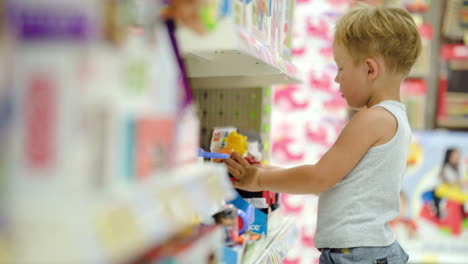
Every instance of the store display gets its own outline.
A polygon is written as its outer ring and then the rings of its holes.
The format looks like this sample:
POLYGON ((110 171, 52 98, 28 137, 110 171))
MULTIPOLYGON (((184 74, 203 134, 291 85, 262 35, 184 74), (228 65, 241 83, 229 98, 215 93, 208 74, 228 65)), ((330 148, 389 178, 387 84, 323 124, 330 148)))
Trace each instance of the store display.
POLYGON ((451 263, 451 258, 466 259, 467 246, 466 242, 468 215, 466 211, 468 176, 467 166, 468 140, 467 134, 462 132, 434 131, 422 131, 414 134, 408 162, 407 173, 404 179, 403 189, 401 195, 402 210, 400 216, 394 224, 394 229, 400 242, 405 249, 412 253, 410 261, 415 262, 421 262, 429 253, 441 263, 451 263))
POLYGON ((221 149, 222 152, 223 150, 227 151, 234 151, 238 153, 242 156, 246 155, 247 149, 247 137, 234 131, 233 131, 224 139, 225 141, 225 147, 221 149))
POLYGON ((291 59, 291 55, 293 36, 293 21, 295 5, 295 1, 293 0, 282 0, 283 2, 284 8, 283 15, 282 28, 283 32, 280 35, 281 44, 282 48, 280 52, 285 58, 290 59, 291 59))
POLYGON ((463 0, 447 0, 445 5, 445 11, 443 15, 442 24, 442 32, 443 36, 451 40, 459 41, 463 41, 464 37, 466 33, 466 27, 463 22, 465 17, 461 11, 466 10, 462 7, 465 5, 463 0))
MULTIPOLYGON (((200 128, 208 130, 211 137, 211 127, 200 123, 184 61, 186 54, 179 51, 174 22, 160 20, 163 1, 77 1, 44 0, 40 2, 21 0, 8 2, 10 8, 0 11, 8 16, 7 40, 16 44, 8 56, 1 56, 0 90, 0 145, 8 150, 0 158, 0 196, 11 202, 7 218, 3 213, 4 204, 0 203, 0 263, 5 258, 4 233, 12 237, 11 260, 25 263, 32 262, 120 263, 132 261, 154 263, 218 263, 223 249, 223 229, 218 226, 206 226, 206 221, 236 195, 223 165, 196 161, 200 158, 226 158, 230 156, 203 146, 209 153, 200 148, 200 128), (3 65, 12 56, 11 76, 5 83, 3 65), (156 248, 147 255, 144 251, 152 247, 156 248)), ((280 81, 298 81, 296 68, 281 56, 281 39, 282 21, 292 22, 293 9, 289 9, 285 20, 281 1, 276 1, 274 9, 271 1, 241 1, 238 6, 244 12, 239 20, 255 22, 257 33, 244 22, 243 28, 232 27, 229 32, 237 38, 247 40, 243 56, 238 56, 238 50, 231 53, 240 63, 249 64, 254 60, 260 72, 245 70, 243 75, 263 80, 267 84, 280 81), (262 71, 271 73, 271 77, 261 75, 262 71)), ((226 119, 217 125, 233 124, 238 127, 214 144, 245 154, 255 163, 263 159, 262 152, 268 152, 268 139, 262 137, 268 132, 268 112, 262 103, 269 98, 262 88, 234 89, 230 92, 225 90, 226 99, 236 97, 238 102, 246 99, 251 108, 238 104, 239 109, 218 97, 220 108, 213 112, 207 105, 201 105, 202 110, 226 119)), ((232 16, 232 0, 215 1, 198 11, 205 29, 214 33, 232 16)), ((259 238, 248 229, 260 229, 252 224, 257 211, 252 204, 246 203, 236 210, 235 225, 218 220, 231 227, 237 227, 236 235, 245 235, 236 243, 259 238)), ((278 206, 278 194, 262 193, 262 202, 269 212, 278 206)), ((223 62, 225 69, 238 79, 239 73, 231 70, 233 65, 223 62)), ((245 82, 243 87, 251 87, 253 83, 245 82)), ((3 55, 3 40, 0 49, 3 55)))
POLYGON ((132 263, 156 263, 165 264, 170 263, 174 264, 195 263, 199 263, 214 264, 220 262, 222 255, 222 244, 218 242, 222 236, 222 229, 218 226, 201 226, 191 230, 189 235, 177 237, 169 241, 163 245, 152 249, 148 251, 141 257, 131 262, 132 263))
MULTIPOLYGON (((411 69, 409 75, 410 78, 425 78, 429 75, 430 65, 429 60, 430 62, 430 56, 431 42, 433 38, 433 30, 431 25, 426 23, 422 23, 418 26, 418 30, 420 34, 421 38, 422 46, 421 54, 420 55, 411 69)), ((422 21, 422 18, 418 20, 422 21)))
POLYGON ((156 173, 162 169, 169 169, 173 163, 171 160, 173 153, 172 152, 174 148, 173 144, 174 140, 173 138, 174 132, 174 119, 154 118, 149 118, 147 119, 142 119, 137 121, 135 127, 136 145, 134 146, 135 152, 134 158, 136 163, 136 174, 138 179, 143 179, 151 176, 151 174, 156 173))
POLYGON ((432 0, 403 0, 403 4, 406 9, 411 12, 425 12, 429 9, 431 1, 432 0))
POLYGON ((441 73, 439 85, 437 116, 437 125, 441 127, 456 128, 466 128, 468 123, 468 110, 466 107, 468 100, 468 79, 466 78, 468 69, 468 64, 466 63, 468 56, 468 46, 464 45, 444 45, 441 52, 442 60, 441 73))
POLYGON ((229 154, 219 153, 206 152, 201 148, 200 147, 198 154, 199 157, 206 159, 225 159, 229 158, 229 154))
POLYGON ((216 223, 224 226, 225 230, 225 239, 224 241, 226 245, 233 245, 238 244, 240 232, 238 218, 238 211, 236 207, 232 205, 227 205, 219 212, 212 216, 214 217, 216 223))
POLYGON ((252 32, 259 40, 267 45, 271 44, 268 42, 269 38, 269 34, 271 33, 271 14, 272 16, 271 7, 271 0, 252 0, 252 8, 251 19, 252 23, 251 28, 252 32))
POLYGON ((401 101, 405 104, 409 122, 412 129, 420 130, 424 128, 424 114, 426 105, 425 100, 427 93, 427 85, 425 81, 420 79, 407 79, 402 83, 401 90, 401 101))
MULTIPOLYGON (((465 29, 465 36, 467 35, 466 31, 468 30, 468 2, 463 0, 461 8, 459 12, 460 22, 460 26, 465 29)), ((466 42, 464 43, 468 45, 468 43, 466 42)))

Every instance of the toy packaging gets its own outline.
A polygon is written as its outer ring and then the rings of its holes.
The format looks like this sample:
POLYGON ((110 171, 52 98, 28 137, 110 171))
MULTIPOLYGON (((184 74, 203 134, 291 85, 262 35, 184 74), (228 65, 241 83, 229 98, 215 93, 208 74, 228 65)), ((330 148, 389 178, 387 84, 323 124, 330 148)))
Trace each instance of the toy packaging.
POLYGON ((271 6, 271 0, 252 0, 252 14, 251 12, 252 18, 252 33, 256 36, 258 40, 267 45, 270 45, 269 41, 270 37, 271 25, 271 17, 272 13, 271 6))
POLYGON ((215 127, 213 133, 210 145, 210 151, 213 152, 220 152, 223 147, 224 149, 225 145, 225 138, 227 138, 231 132, 234 132, 238 130, 234 127, 215 127))
POLYGON ((283 47, 281 54, 287 59, 290 59, 292 55, 291 51, 292 47, 293 27, 293 19, 294 15, 295 1, 293 0, 283 0, 284 3, 283 20, 282 48, 283 47))
POLYGON ((401 210, 400 216, 391 223, 397 234, 398 241, 413 255, 415 261, 419 262, 417 258, 430 253, 442 263, 449 263, 449 259, 454 255, 461 259, 467 259, 468 246, 466 242, 468 237, 468 213, 467 209, 468 195, 468 134, 461 132, 435 131, 422 131, 414 134, 407 164, 407 171, 404 181, 402 192, 400 196, 401 210))

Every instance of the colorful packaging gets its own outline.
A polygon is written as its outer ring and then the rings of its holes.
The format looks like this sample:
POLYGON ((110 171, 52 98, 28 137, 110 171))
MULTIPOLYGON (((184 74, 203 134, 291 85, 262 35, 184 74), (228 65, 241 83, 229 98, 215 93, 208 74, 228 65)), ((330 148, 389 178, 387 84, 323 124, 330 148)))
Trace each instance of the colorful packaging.
POLYGON ((272 6, 271 0, 252 0, 252 14, 251 12, 252 19, 252 34, 260 41, 266 45, 269 45, 270 36, 271 28, 271 17, 272 13, 271 4, 272 6))
POLYGON ((213 131, 213 133, 210 145, 210 151, 213 152, 220 152, 222 148, 226 147, 225 146, 224 142, 225 138, 227 138, 231 132, 234 132, 238 130, 234 127, 215 127, 213 131))

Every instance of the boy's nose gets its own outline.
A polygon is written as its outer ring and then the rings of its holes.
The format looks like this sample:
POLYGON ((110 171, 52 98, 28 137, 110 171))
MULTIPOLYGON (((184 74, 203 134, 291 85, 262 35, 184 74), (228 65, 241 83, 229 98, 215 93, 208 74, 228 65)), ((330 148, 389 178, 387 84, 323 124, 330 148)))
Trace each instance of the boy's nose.
POLYGON ((334 81, 337 83, 339 83, 338 78, 338 74, 336 74, 334 81))

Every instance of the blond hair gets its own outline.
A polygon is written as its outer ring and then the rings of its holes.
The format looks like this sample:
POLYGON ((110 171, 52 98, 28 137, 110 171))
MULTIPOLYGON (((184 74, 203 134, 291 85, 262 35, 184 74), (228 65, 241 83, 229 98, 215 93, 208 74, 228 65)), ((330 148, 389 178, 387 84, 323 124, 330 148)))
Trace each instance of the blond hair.
POLYGON ((421 40, 416 26, 410 14, 405 9, 376 6, 369 6, 363 3, 359 3, 347 13, 337 22, 335 34, 335 42, 345 47, 350 54, 356 64, 367 56, 381 56, 389 69, 394 72, 407 74, 417 59, 421 51, 421 40))

